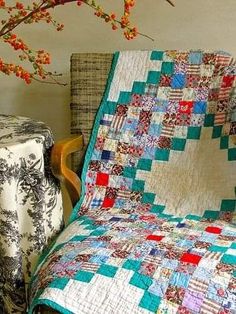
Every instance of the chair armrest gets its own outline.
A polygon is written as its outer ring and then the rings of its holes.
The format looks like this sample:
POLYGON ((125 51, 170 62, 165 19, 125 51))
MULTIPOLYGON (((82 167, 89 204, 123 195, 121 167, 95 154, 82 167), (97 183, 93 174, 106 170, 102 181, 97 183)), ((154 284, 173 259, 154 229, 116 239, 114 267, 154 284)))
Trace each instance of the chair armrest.
POLYGON ((77 174, 67 167, 66 162, 68 155, 74 152, 82 150, 84 145, 83 136, 81 135, 77 135, 72 137, 64 139, 55 143, 52 149, 51 156, 51 163, 52 171, 55 177, 57 177, 60 181, 64 183, 66 188, 68 192, 73 206, 76 204, 80 197, 81 189, 81 183, 80 179, 77 174))

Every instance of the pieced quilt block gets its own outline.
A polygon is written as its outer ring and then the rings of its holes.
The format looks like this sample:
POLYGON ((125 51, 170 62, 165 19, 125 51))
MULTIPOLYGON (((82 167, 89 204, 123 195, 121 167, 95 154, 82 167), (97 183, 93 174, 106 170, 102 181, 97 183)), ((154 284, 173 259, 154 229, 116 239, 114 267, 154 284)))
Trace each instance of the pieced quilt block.
POLYGON ((82 179, 83 186, 81 199, 74 210, 70 223, 38 265, 31 286, 32 311, 37 304, 48 304, 62 313, 131 314, 166 313, 211 314, 236 313, 235 281, 236 275, 236 197, 236 173, 235 168, 236 156, 235 63, 231 56, 223 52, 206 52, 201 50, 179 51, 160 51, 123 52, 115 55, 109 82, 95 125, 86 156, 82 179))

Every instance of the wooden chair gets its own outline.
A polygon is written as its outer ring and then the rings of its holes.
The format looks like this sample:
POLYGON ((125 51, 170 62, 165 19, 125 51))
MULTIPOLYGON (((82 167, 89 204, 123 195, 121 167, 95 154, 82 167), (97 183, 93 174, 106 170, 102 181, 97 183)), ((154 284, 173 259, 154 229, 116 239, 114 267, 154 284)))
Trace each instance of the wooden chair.
MULTIPOLYGON (((71 55, 71 132, 72 136, 57 142, 52 149, 51 158, 51 164, 54 175, 65 185, 71 200, 73 206, 76 204, 80 197, 81 183, 79 176, 82 168, 84 156, 92 129, 95 116, 103 95, 113 56, 111 53, 76 53, 71 55), (67 165, 67 159, 71 154, 71 169, 67 165)), ((38 308, 38 313, 48 314, 59 313, 44 306, 38 308)))

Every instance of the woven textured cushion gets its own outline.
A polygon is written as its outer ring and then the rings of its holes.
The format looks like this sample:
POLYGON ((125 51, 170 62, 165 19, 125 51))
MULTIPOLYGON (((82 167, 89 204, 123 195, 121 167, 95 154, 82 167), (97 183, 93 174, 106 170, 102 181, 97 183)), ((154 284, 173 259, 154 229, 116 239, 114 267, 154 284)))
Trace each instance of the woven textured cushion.
POLYGON ((109 53, 74 53, 71 57, 71 134, 78 134, 82 133, 84 135, 85 145, 85 150, 81 153, 76 153, 72 155, 72 169, 77 172, 79 172, 83 163, 84 154, 89 140, 92 129, 95 116, 103 95, 108 75, 111 65, 113 54, 109 53))

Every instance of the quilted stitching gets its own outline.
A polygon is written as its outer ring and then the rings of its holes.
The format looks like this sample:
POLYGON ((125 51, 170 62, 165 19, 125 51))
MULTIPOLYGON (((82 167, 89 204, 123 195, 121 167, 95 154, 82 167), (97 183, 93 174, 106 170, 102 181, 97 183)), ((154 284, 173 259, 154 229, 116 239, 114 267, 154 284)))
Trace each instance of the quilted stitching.
POLYGON ((85 184, 86 188, 75 220, 70 224, 59 238, 44 262, 37 269, 31 286, 33 302, 32 308, 36 303, 46 303, 65 313, 161 313, 218 313, 236 313, 235 280, 236 275, 235 184, 235 171, 227 173, 228 177, 224 179, 226 168, 235 165, 236 156, 235 139, 236 132, 235 123, 235 63, 231 56, 222 52, 211 53, 202 51, 153 51, 149 52, 125 52, 120 54, 110 90, 101 108, 101 116, 97 118, 93 145, 88 149, 85 184), (208 168, 197 168, 204 180, 200 181, 198 172, 188 172, 208 161, 210 175, 215 171, 212 182, 208 177, 208 168), (133 64, 135 59, 138 66, 128 70, 129 61, 133 64), (222 162, 223 172, 217 174, 220 170, 218 161, 222 162), (177 182, 180 177, 179 185, 172 186, 171 182, 177 182), (216 188, 216 192, 211 194, 212 186, 216 188), (121 76, 126 83, 119 82, 121 76), (118 87, 127 86, 126 91, 118 87), (172 173, 171 166, 177 164, 172 173), (204 189, 198 189, 201 184, 204 189), (132 81, 134 77, 140 78, 132 81))

